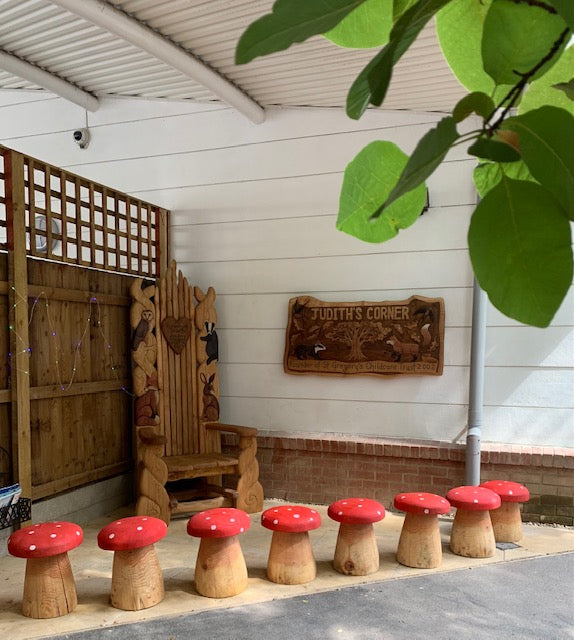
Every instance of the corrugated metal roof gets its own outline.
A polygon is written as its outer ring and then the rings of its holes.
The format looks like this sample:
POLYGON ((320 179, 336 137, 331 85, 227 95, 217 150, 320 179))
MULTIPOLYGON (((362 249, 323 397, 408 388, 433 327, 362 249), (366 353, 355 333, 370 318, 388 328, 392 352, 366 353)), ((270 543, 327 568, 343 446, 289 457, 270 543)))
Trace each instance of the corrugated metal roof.
MULTIPOLYGON (((270 9, 274 0, 120 0, 112 4, 181 46, 233 82, 261 105, 340 107, 345 104, 347 91, 356 76, 373 55, 374 51, 340 49, 320 36, 282 52, 258 59, 245 66, 234 65, 234 52, 237 41, 247 25, 270 9)), ((138 96, 178 100, 217 101, 217 96, 182 73, 131 44, 46 0, 0 0, 0 48, 40 67, 98 96, 138 96)), ((429 24, 396 68, 395 75, 384 108, 436 111, 447 110, 464 92, 442 58, 433 26, 429 24)), ((0 70, 0 89, 40 89, 37 85, 0 70)))

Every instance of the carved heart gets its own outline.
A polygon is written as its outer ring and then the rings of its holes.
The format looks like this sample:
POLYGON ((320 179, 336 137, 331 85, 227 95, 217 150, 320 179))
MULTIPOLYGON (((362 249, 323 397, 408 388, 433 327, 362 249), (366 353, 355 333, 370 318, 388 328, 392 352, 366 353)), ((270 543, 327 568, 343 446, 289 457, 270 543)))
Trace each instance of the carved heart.
POLYGON ((191 333, 191 320, 187 318, 181 318, 177 319, 173 317, 167 317, 162 321, 161 326, 162 332, 172 350, 179 354, 183 351, 191 333))

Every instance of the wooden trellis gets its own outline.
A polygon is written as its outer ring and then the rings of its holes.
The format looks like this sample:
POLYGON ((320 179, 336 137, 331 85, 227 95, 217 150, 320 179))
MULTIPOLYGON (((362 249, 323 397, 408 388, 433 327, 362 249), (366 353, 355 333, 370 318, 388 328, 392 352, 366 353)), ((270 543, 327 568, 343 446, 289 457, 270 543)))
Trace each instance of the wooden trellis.
POLYGON ((168 211, 40 161, 0 146, 0 318, 0 360, 7 364, 0 369, 0 479, 3 485, 11 479, 21 483, 24 495, 39 498, 121 472, 132 466, 130 422, 131 398, 125 391, 130 385, 129 316, 131 276, 156 279, 167 266, 167 239, 168 211), (63 351, 55 372, 53 324, 64 346, 84 335, 87 345, 77 361, 63 351), (109 338, 104 345, 99 319, 90 321, 92 304, 97 304, 109 338), (70 383, 63 386, 59 369, 65 370, 70 383), (111 366, 108 350, 113 351, 118 366, 111 366), (50 309, 43 309, 43 301, 50 299, 50 309), (31 321, 32 305, 38 307, 31 321))

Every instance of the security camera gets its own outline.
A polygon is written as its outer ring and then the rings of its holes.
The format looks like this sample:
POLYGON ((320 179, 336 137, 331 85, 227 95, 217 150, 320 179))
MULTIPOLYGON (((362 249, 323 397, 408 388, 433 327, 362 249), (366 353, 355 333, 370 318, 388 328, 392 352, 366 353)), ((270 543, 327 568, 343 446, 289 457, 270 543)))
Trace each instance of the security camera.
POLYGON ((88 128, 83 128, 74 130, 73 135, 73 139, 78 145, 81 149, 85 149, 88 145, 90 140, 90 134, 88 128))

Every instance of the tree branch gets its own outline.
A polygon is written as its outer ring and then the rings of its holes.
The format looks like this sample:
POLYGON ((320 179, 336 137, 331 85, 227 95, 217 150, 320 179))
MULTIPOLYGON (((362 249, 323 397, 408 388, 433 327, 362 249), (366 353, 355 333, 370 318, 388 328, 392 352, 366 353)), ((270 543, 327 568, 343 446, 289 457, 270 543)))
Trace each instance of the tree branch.
POLYGON ((549 13, 554 14, 558 14, 555 8, 547 4, 541 0, 511 0, 516 4, 525 4, 543 9, 549 13))
MULTIPOLYGON (((570 28, 565 28, 561 33, 558 39, 555 41, 550 50, 537 64, 525 73, 515 72, 520 78, 519 82, 511 88, 511 89, 488 118, 487 123, 493 118, 496 113, 504 104, 508 103, 501 114, 493 124, 487 126, 488 130, 492 132, 496 131, 510 110, 516 103, 519 97, 531 78, 537 73, 542 66, 552 59, 564 42, 570 32, 570 28)), ((513 0, 516 2, 520 2, 524 0, 513 0)), ((525 0, 528 2, 535 0, 525 0)))

